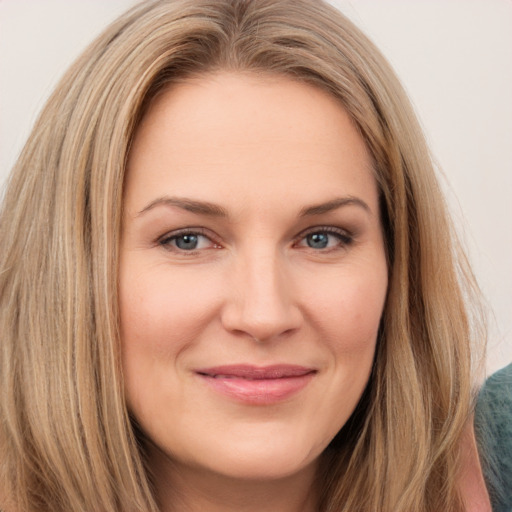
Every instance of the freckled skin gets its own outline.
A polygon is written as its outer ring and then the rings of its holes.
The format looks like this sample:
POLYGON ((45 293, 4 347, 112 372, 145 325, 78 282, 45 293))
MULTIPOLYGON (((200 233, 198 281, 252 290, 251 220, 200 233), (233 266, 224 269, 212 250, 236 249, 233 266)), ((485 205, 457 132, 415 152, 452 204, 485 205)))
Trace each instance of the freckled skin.
POLYGON ((130 410, 151 442, 148 455, 159 486, 162 482, 213 474, 218 482, 286 480, 306 489, 312 481, 316 460, 353 411, 369 378, 387 286, 387 268, 378 207, 378 191, 365 144, 339 102, 319 89, 281 77, 219 73, 172 86, 154 101, 136 133, 128 164, 120 269, 120 301, 122 346, 127 400, 130 410), (253 365, 290 364, 313 368, 314 376, 304 389, 277 403, 253 406, 216 393, 195 373, 197 368, 243 363, 253 365), (227 216, 210 215, 163 202, 143 211, 149 204, 164 196, 220 205, 227 216), (321 213, 302 215, 308 207, 347 197, 359 199, 321 213), (183 229, 195 233, 196 238, 183 238, 183 229))

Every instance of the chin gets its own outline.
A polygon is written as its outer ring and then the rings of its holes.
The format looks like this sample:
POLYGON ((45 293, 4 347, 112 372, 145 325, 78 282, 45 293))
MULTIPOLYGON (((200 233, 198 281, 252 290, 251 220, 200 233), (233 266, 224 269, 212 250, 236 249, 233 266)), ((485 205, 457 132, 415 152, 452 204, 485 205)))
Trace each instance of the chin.
POLYGON ((242 480, 260 481, 285 479, 303 472, 309 472, 315 468, 318 457, 304 457, 297 453, 292 453, 283 451, 270 453, 265 450, 262 450, 257 453, 235 453, 221 461, 219 459, 216 464, 211 466, 211 471, 217 474, 230 478, 242 480))
MULTIPOLYGON (((280 435, 266 431, 266 435, 251 434, 250 431, 236 439, 232 437, 229 443, 224 440, 213 442, 196 453, 193 461, 189 459, 189 464, 206 468, 209 472, 226 477, 247 480, 276 480, 286 478, 299 473, 312 471, 316 466, 316 462, 328 443, 328 440, 316 446, 312 445, 310 436, 306 439, 302 436, 296 434, 280 435)), ((174 454, 175 460, 187 460, 182 454, 174 454)))

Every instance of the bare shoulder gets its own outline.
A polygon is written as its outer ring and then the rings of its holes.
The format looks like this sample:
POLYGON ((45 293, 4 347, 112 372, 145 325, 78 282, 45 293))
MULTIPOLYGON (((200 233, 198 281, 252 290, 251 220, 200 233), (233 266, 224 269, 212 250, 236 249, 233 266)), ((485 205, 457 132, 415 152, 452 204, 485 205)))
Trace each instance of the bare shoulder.
POLYGON ((460 490, 466 507, 466 512, 492 512, 489 496, 484 480, 478 453, 472 421, 470 421, 466 428, 462 439, 461 456, 460 490))

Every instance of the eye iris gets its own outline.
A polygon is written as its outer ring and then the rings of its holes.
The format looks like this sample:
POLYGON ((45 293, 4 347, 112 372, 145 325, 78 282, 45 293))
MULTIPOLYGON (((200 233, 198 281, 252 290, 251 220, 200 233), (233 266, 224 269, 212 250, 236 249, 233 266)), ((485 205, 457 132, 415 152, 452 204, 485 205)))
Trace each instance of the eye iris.
POLYGON ((197 248, 198 242, 198 236, 193 234, 185 234, 180 236, 175 239, 176 246, 180 249, 187 250, 192 250, 197 248))
POLYGON ((307 243, 309 247, 317 249, 322 249, 327 247, 328 243, 328 233, 312 233, 307 236, 307 243))

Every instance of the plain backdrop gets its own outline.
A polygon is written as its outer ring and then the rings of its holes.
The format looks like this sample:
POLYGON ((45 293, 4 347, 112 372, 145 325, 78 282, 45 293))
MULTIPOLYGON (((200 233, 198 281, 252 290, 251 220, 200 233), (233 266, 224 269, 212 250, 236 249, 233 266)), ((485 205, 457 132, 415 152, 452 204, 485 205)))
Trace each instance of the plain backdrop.
MULTIPOLYGON (((451 209, 468 250, 478 279, 491 311, 488 371, 494 371, 512 361, 512 0, 332 0, 336 5, 370 36, 394 67, 406 88, 420 118, 440 170, 441 178, 451 209)), ((87 44, 112 20, 133 4, 134 0, 0 0, 0 185, 4 182, 45 100, 66 68, 87 44)))

